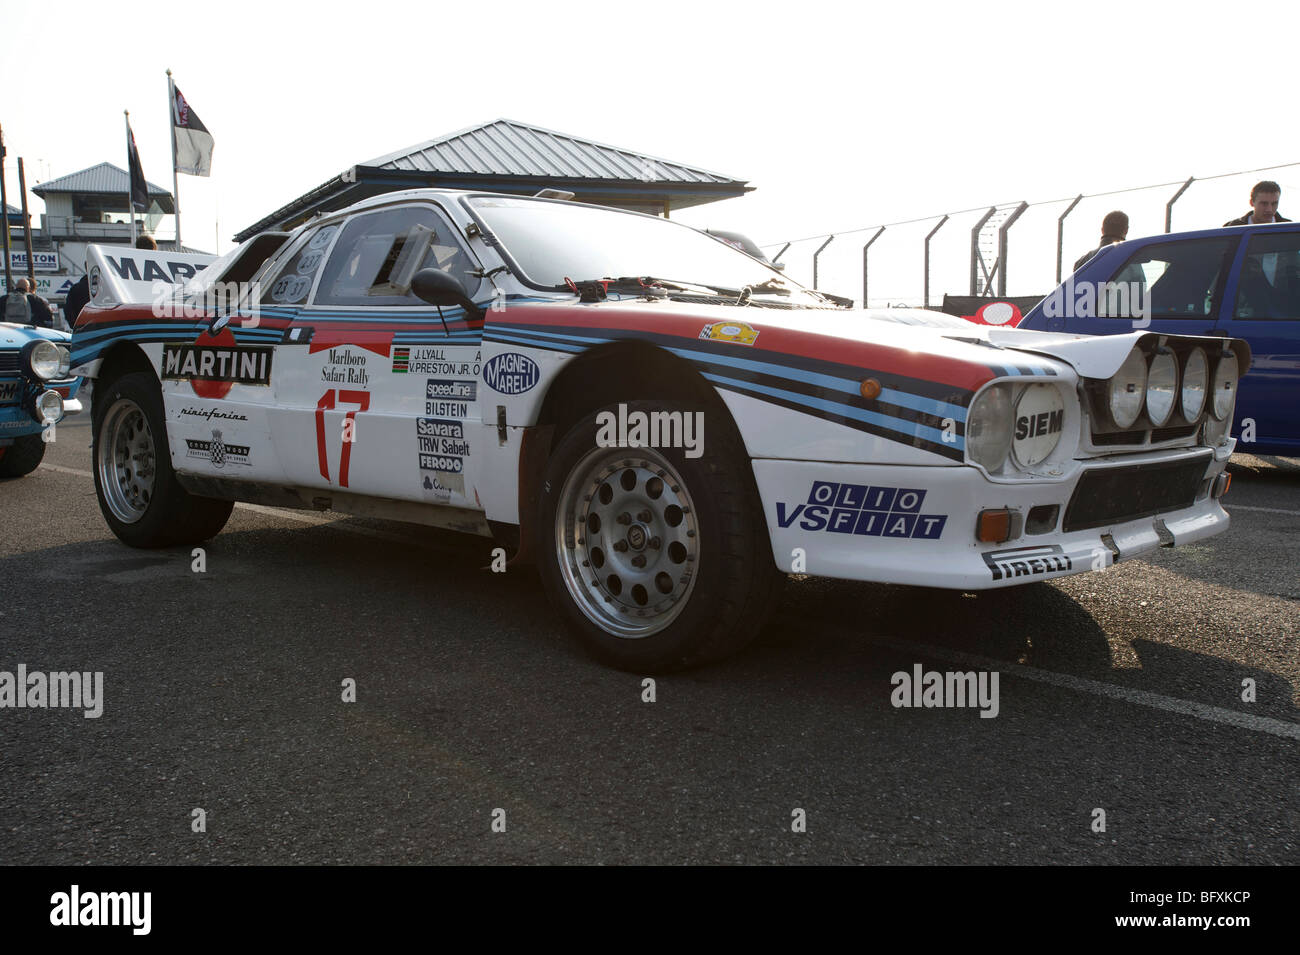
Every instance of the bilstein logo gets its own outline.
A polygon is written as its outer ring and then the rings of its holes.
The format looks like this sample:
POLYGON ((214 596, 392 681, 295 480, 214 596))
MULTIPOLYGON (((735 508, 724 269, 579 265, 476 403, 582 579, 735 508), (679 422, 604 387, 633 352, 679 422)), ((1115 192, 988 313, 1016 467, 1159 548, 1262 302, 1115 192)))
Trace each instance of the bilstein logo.
POLYGON ((270 386, 273 350, 272 346, 241 346, 236 344, 233 334, 229 329, 224 329, 215 336, 201 334, 194 344, 165 343, 163 352, 162 378, 166 380, 188 380, 197 396, 210 399, 224 398, 235 384, 270 386))
POLYGON ((490 388, 502 394, 511 395, 522 394, 532 389, 538 382, 540 375, 539 366, 529 357, 516 353, 505 353, 494 356, 486 363, 483 369, 484 380, 490 388))

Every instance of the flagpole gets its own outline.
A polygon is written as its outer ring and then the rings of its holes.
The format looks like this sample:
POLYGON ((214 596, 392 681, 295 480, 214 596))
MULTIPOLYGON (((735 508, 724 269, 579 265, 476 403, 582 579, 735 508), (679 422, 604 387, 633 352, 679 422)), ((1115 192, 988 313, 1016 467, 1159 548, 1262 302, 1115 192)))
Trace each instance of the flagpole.
POLYGON ((166 74, 168 78, 169 96, 168 116, 171 133, 172 158, 174 187, 173 196, 175 219, 175 235, 176 251, 181 251, 181 234, 178 177, 176 154, 176 142, 175 89, 171 71, 168 67, 166 74))
POLYGON ((130 165, 131 145, 131 135, 129 123, 129 111, 124 110, 124 117, 126 130, 128 150, 128 187, 127 191, 128 207, 128 212, 130 219, 130 232, 131 244, 134 246, 137 237, 131 186, 130 165))

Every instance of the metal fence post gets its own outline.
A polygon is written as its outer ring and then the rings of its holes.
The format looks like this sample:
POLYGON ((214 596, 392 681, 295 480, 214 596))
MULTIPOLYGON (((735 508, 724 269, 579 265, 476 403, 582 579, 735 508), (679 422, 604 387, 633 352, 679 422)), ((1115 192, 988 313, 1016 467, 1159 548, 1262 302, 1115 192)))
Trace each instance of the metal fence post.
POLYGON ((835 236, 831 234, 827 239, 816 251, 813 257, 813 281, 812 285, 814 290, 818 290, 818 259, 823 250, 832 242, 835 236))
POLYGON ((996 212, 996 206, 989 208, 972 229, 971 236, 970 269, 970 287, 969 294, 973 296, 977 295, 978 271, 979 254, 978 249, 978 241, 981 230, 988 221, 996 212))
POLYGON ((1165 232, 1170 234, 1171 230, 1172 208, 1174 204, 1192 184, 1194 181, 1194 177, 1189 177, 1187 181, 1182 185, 1166 205, 1165 232))
POLYGON ((791 243, 787 242, 776 255, 772 258, 771 262, 775 265, 790 247, 791 243))
POLYGON ((1028 203, 1022 201, 1006 220, 1000 226, 998 232, 998 261, 1000 265, 1000 272, 998 278, 998 296, 1006 296, 1008 235, 1009 229, 1028 207, 1028 203))
POLYGON ((925 309, 930 307, 930 241, 943 225, 950 219, 946 213, 927 235, 924 244, 924 295, 923 300, 925 309))
POLYGON ((1056 285, 1060 284, 1062 280, 1063 256, 1063 226, 1065 218, 1070 214, 1083 198, 1083 194, 1078 194, 1058 219, 1056 266, 1056 285))
POLYGON ((868 251, 870 247, 881 235, 886 230, 886 226, 880 226, 877 231, 867 243, 863 247, 863 290, 862 309, 868 308, 868 251))

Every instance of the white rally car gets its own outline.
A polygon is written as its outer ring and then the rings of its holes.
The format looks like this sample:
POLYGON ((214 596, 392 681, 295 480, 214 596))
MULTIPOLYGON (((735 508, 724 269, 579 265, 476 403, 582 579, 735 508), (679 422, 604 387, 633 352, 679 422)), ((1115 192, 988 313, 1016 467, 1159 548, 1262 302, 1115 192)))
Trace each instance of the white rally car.
POLYGON ((74 372, 94 378, 94 473, 103 515, 118 538, 139 548, 200 541, 219 532, 236 500, 373 515, 494 537, 521 561, 536 561, 554 603, 592 654, 618 667, 648 672, 692 665, 733 652, 758 632, 784 572, 960 589, 1004 587, 1097 569, 1161 545, 1183 544, 1222 531, 1236 381, 1251 359, 1242 341, 1142 333, 1094 338, 981 327, 924 310, 854 310, 701 233, 665 219, 562 201, 424 189, 383 195, 284 233, 260 235, 203 270, 182 295, 136 300, 105 271, 72 342, 74 372))

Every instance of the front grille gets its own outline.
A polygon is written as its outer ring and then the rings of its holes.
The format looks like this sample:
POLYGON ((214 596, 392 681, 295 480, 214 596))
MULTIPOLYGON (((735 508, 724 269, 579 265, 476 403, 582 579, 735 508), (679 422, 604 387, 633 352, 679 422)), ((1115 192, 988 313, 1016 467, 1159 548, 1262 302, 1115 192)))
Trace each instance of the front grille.
POLYGON ((1184 508, 1193 504, 1212 455, 1208 453, 1192 459, 1127 467, 1092 469, 1083 474, 1068 504, 1063 524, 1063 533, 1124 522, 1184 508))
POLYGON ((20 367, 20 354, 17 350, 0 352, 0 376, 10 376, 18 374, 20 367))

